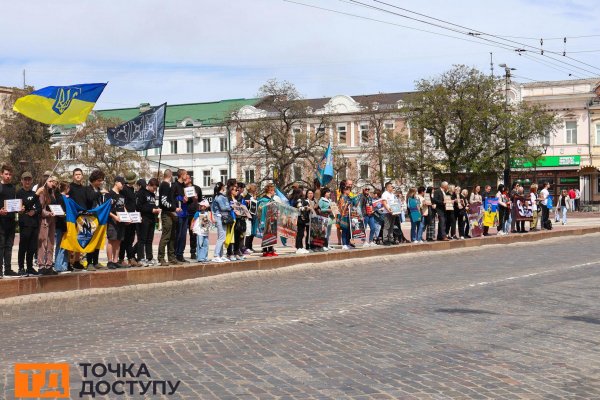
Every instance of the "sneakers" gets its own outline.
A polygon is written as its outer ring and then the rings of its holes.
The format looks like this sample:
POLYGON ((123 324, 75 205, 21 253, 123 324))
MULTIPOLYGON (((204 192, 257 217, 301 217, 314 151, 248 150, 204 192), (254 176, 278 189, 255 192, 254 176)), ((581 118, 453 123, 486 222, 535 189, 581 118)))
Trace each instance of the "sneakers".
POLYGON ((188 263, 191 261, 184 259, 186 258, 181 257, 177 257, 176 260, 180 263, 188 263))
POLYGON ((233 261, 228 258, 224 256, 220 258, 221 260, 221 262, 228 262, 233 261))
POLYGON ((244 255, 248 255, 253 254, 253 251, 250 249, 245 249, 243 253, 244 255))
POLYGON ((72 266, 73 269, 76 270, 80 270, 78 271, 84 270, 84 269, 83 265, 79 262, 75 262, 72 266))
POLYGON ((32 267, 31 269, 27 269, 26 273, 29 275, 31 275, 35 276, 39 275, 39 272, 34 270, 32 267))
POLYGON ((366 241, 365 241, 363 245, 361 246, 364 248, 371 247, 371 243, 366 241))
POLYGON ((138 267, 147 267, 151 264, 150 263, 149 261, 145 259, 140 259, 142 260, 137 261, 138 267))
POLYGON ((308 250, 301 248, 300 248, 296 250, 296 254, 308 254, 309 252, 308 250))
POLYGON ((268 252, 263 252, 262 257, 269 257, 270 255, 270 253, 268 252))
POLYGON ((86 269, 88 271, 95 271, 97 270, 94 266, 93 264, 89 264, 86 269))
POLYGON ((350 246, 344 245, 342 246, 342 250, 349 250, 352 248, 348 247, 350 246))
POLYGON ((161 260, 159 264, 162 268, 163 267, 169 266, 169 262, 168 262, 164 260, 162 262, 161 260))
POLYGON ((107 264, 107 268, 112 270, 115 269, 119 268, 118 264, 110 261, 107 264))
POLYGON ((216 257, 212 259, 211 262, 219 263, 223 263, 224 261, 223 262, 222 258, 218 257, 216 257))
POLYGON ((15 272, 10 269, 11 270, 5 270, 4 275, 6 277, 14 277, 19 276, 19 274, 15 272))
POLYGON ((246 259, 245 258, 243 255, 240 255, 236 256, 236 258, 238 261, 242 261, 246 259))

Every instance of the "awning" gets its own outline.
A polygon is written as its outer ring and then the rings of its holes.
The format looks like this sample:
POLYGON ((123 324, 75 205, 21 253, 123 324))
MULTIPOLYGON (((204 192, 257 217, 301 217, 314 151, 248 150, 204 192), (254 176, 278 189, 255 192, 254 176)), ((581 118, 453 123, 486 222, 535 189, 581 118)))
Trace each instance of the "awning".
POLYGON ((581 176, 584 175, 588 175, 600 173, 600 171, 596 166, 590 165, 584 165, 578 170, 578 174, 581 176))

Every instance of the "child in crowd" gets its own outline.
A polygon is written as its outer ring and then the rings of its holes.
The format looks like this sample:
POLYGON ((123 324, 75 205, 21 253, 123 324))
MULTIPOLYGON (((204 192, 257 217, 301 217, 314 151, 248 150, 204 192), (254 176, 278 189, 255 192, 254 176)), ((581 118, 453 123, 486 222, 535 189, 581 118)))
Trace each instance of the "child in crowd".
POLYGON ((198 262, 208 262, 209 238, 209 230, 212 224, 212 213, 208 210, 210 206, 207 200, 202 200, 199 204, 199 210, 195 213, 192 225, 193 232, 197 235, 197 247, 196 254, 198 262))

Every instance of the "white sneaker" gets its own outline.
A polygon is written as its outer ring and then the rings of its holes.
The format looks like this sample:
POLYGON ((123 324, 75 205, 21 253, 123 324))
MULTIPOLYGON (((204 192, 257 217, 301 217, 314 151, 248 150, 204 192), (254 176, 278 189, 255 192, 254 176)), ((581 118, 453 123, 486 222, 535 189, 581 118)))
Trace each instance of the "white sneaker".
POLYGON ((351 248, 349 246, 345 245, 343 245, 342 248, 342 250, 348 250, 351 248))
POLYGON ((369 242, 365 242, 362 247, 371 247, 371 243, 369 242))
POLYGON ((466 239, 462 236, 460 236, 460 239, 462 240, 466 239))
POLYGON ((212 259, 211 262, 221 263, 225 261, 221 260, 223 259, 219 257, 216 257, 212 259))
POLYGON ((304 249, 300 248, 298 249, 297 249, 295 253, 298 254, 303 254, 303 250, 304 249))

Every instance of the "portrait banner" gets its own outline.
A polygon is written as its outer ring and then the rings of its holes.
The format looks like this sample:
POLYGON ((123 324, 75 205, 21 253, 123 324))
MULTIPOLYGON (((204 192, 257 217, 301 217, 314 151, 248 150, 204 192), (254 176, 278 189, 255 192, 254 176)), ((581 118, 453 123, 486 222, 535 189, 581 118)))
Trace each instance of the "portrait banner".
POLYGON ((258 207, 261 212, 265 214, 264 223, 261 227, 260 231, 262 239, 261 247, 267 247, 275 245, 277 242, 278 218, 279 210, 278 204, 274 202, 258 207))
POLYGON ((533 219, 533 210, 531 204, 530 198, 524 196, 516 195, 513 202, 513 211, 516 221, 526 221, 531 222, 533 219))
POLYGON ((490 227, 497 226, 498 222, 498 199, 489 197, 485 199, 484 205, 484 209, 483 226, 490 227))
POLYGON ((349 212, 350 218, 350 227, 351 237, 354 239, 363 239, 366 237, 365 233, 365 229, 364 220, 357 207, 350 206, 349 212))
POLYGON ((318 247, 323 247, 325 243, 327 232, 328 222, 329 222, 327 217, 317 216, 312 216, 310 219, 309 237, 310 245, 318 247))
POLYGON ((483 233, 483 206, 481 202, 473 202, 469 204, 468 211, 468 218, 470 229, 470 237, 480 237, 483 233))
POLYGON ((298 209, 287 205, 278 203, 278 208, 277 231, 279 236, 291 239, 295 239, 296 237, 298 228, 297 225, 299 213, 298 209))

